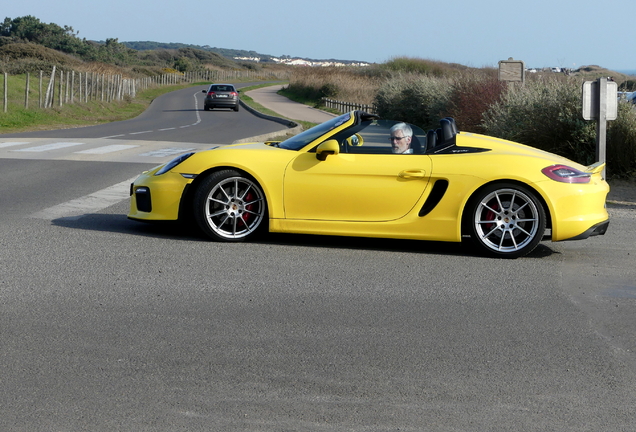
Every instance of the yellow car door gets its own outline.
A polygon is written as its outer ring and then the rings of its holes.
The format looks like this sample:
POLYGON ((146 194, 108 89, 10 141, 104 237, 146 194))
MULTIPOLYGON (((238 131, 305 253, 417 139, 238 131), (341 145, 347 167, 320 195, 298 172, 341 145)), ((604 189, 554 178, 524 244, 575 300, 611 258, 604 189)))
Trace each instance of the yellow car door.
POLYGON ((337 221, 388 221, 401 218, 411 210, 422 195, 428 183, 431 172, 431 161, 429 156, 420 154, 361 154, 341 153, 327 156, 324 161, 319 160, 314 152, 302 152, 286 168, 284 180, 284 194, 285 218, 291 219, 337 221))

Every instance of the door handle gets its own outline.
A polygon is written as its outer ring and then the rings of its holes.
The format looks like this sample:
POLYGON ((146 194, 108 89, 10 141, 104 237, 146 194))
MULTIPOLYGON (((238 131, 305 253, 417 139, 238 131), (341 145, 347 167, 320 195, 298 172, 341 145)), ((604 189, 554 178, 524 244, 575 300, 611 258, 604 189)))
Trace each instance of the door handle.
POLYGON ((426 171, 424 170, 420 170, 414 169, 416 170, 405 170, 400 172, 398 176, 401 178, 406 179, 421 179, 426 178, 426 171))

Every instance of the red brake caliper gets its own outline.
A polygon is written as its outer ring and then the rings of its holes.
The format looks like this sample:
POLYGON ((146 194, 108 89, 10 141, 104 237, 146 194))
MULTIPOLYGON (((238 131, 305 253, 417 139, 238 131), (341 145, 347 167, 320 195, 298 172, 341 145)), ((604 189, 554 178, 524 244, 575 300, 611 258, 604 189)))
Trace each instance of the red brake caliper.
MULTIPOLYGON (((251 213, 255 205, 256 204, 249 204, 245 206, 245 211, 242 216, 242 220, 246 227, 249 226, 250 221, 254 218, 254 214, 252 213, 251 213)), ((255 197, 254 195, 251 191, 246 194, 244 198, 243 197, 244 202, 251 202, 255 197)))

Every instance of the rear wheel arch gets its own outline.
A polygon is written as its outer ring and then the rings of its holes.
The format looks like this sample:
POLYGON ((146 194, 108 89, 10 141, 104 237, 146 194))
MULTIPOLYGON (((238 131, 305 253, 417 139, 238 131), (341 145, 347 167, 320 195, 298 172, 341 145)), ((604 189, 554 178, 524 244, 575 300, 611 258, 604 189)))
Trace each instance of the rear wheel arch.
MULTIPOLYGON (((469 235, 475 244, 488 253, 504 257, 514 258, 525 255, 535 248, 542 239, 545 229, 552 227, 550 209, 541 193, 527 184, 516 180, 500 179, 483 185, 474 191, 466 202, 462 210, 461 221, 461 229, 462 235, 469 235), (516 190, 520 192, 520 197, 527 196, 537 207, 535 216, 537 220, 536 224, 537 234, 531 240, 521 239, 520 244, 528 243, 526 247, 511 247, 506 250, 495 250, 491 240, 484 235, 486 230, 482 228, 484 225, 475 222, 477 212, 480 207, 480 203, 492 193, 506 190, 516 190)), ((516 232, 510 229, 509 233, 516 232)), ((533 222, 528 222, 531 226, 533 222)))
POLYGON ((471 202, 475 197, 477 195, 486 188, 494 184, 502 183, 513 184, 523 187, 532 191, 540 202, 546 214, 546 228, 552 228, 552 217, 550 209, 545 199, 541 193, 531 186, 526 183, 521 182, 517 180, 501 179, 492 181, 481 186, 471 193, 471 195, 462 208, 462 234, 465 235, 470 234, 466 230, 466 219, 467 213, 470 208, 471 202))

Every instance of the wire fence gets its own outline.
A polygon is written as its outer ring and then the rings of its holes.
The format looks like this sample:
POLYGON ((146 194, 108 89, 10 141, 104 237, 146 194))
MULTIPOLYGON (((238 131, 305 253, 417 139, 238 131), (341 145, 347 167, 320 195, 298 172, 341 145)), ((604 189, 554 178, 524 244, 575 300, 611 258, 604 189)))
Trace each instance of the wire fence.
POLYGON ((141 78, 127 78, 122 75, 116 75, 92 72, 82 72, 58 70, 54 65, 50 74, 45 75, 42 70, 33 78, 31 74, 10 76, 4 72, 2 89, 3 113, 7 113, 10 107, 14 109, 20 108, 29 109, 46 109, 76 103, 87 103, 91 101, 113 102, 136 97, 137 92, 155 87, 181 84, 202 81, 259 80, 273 79, 278 80, 285 80, 289 78, 288 73, 276 71, 209 70, 180 73, 176 72, 141 78))

